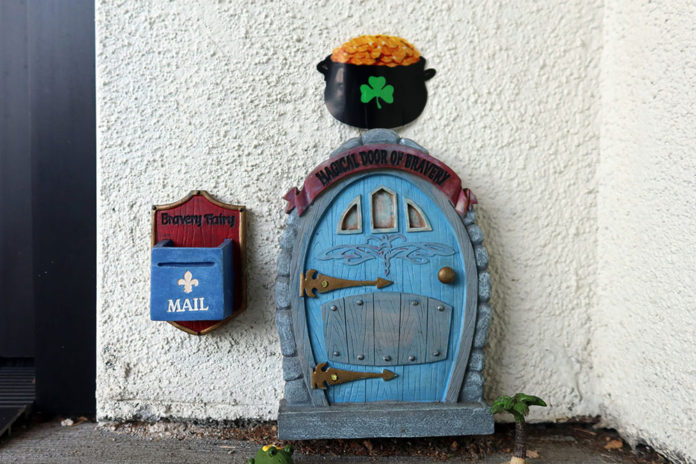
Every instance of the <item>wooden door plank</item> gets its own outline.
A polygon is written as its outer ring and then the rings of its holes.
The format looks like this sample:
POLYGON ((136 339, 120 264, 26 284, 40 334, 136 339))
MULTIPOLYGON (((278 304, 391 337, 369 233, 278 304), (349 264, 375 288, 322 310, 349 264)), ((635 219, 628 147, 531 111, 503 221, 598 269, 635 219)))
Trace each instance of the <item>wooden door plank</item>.
POLYGON ((346 323, 344 303, 344 299, 337 299, 322 305, 321 308, 323 327, 324 339, 326 347, 326 355, 328 360, 332 362, 339 362, 348 363, 348 348, 346 334, 346 323))
POLYGON ((365 295, 345 298, 346 304, 346 319, 348 346, 348 355, 350 364, 367 365, 371 366, 374 365, 375 356, 374 339, 374 315, 372 298, 367 298, 365 295), (362 305, 357 304, 358 300, 364 301, 362 305))
POLYGON ((409 294, 401 294, 401 319, 399 333, 399 364, 405 365, 423 364, 426 360, 427 309, 428 307, 428 298, 419 295, 409 294))
POLYGON ((427 362, 437 362, 448 358, 448 346, 450 335, 452 312, 452 306, 434 299, 430 298, 427 301, 427 315, 428 319, 427 340, 427 362))
POLYGON ((400 298, 398 294, 390 293, 373 293, 374 309, 374 320, 375 328, 374 332, 375 342, 375 365, 380 366, 394 366, 398 364, 398 351, 400 318, 401 308, 400 298))

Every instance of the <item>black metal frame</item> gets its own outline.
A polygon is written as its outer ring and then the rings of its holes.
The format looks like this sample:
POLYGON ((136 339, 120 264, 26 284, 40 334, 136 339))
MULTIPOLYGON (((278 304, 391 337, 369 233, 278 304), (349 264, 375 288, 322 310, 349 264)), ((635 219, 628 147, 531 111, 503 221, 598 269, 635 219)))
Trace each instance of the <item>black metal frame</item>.
MULTIPOLYGON (((11 82, 3 82, 0 99, 13 108, 3 108, 2 126, 15 128, 2 132, 2 166, 22 167, 21 177, 4 170, 0 172, 3 201, 0 217, 3 234, 2 262, 19 246, 29 251, 21 256, 12 255, 13 263, 21 263, 21 270, 11 287, 3 286, 3 305, 8 306, 7 300, 28 302, 20 312, 0 311, 0 317, 12 317, 6 326, 20 328, 11 332, 23 340, 29 340, 20 351, 10 355, 34 357, 36 370, 36 410, 51 414, 95 414, 96 339, 96 163, 94 5, 90 0, 61 1, 57 0, 4 0, 0 8, 0 31, 10 24, 20 24, 24 29, 14 26, 12 47, 0 47, 2 72, 18 72, 17 63, 24 63, 23 73, 11 82), (16 94, 11 102, 6 98, 16 94)), ((2 275, 15 272, 4 267, 2 275)))

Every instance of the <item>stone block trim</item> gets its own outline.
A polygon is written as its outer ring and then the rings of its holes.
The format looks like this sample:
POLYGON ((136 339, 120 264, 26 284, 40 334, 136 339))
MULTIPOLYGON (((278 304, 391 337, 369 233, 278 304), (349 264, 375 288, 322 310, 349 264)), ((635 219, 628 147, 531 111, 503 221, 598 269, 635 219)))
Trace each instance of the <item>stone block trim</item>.
POLYGON ((486 304, 479 304, 477 312, 477 323, 474 338, 473 347, 476 349, 482 349, 485 345, 488 335, 488 329, 490 324, 491 314, 491 308, 486 304))
POLYGON ((330 158, 333 158, 338 155, 344 152, 363 145, 360 137, 356 137, 348 140, 342 144, 335 150, 331 153, 330 158))
POLYGON ((479 272, 478 278, 479 282, 478 286, 479 288, 478 292, 479 294, 479 302, 485 303, 489 301, 491 294, 491 284, 489 272, 483 271, 479 272))
MULTIPOLYGON (((276 311, 276 321, 283 357, 283 374, 286 381, 285 390, 285 399, 288 406, 311 405, 310 393, 297 354, 297 346, 294 336, 290 306, 292 290, 289 286, 289 276, 291 269, 292 251, 297 239, 297 232, 303 220, 294 209, 287 217, 286 228, 281 237, 275 291, 276 311)), ((468 232, 474 251, 478 273, 478 305, 473 346, 459 399, 463 402, 482 403, 484 378, 481 373, 485 364, 485 357, 482 350, 486 343, 491 315, 491 310, 487 303, 491 295, 491 287, 490 276, 487 271, 488 261, 488 254, 483 242, 483 233, 476 223, 476 212, 470 209, 462 218, 468 232)), ((364 145, 380 143, 391 144, 399 144, 427 152, 424 148, 410 139, 400 138, 396 132, 386 129, 373 129, 345 142, 330 154, 331 159, 348 150, 364 145)))
POLYGON ((479 226, 475 224, 467 225, 467 231, 471 240, 472 244, 476 245, 482 243, 483 239, 483 233, 479 226))
POLYGON ((471 353, 468 368, 469 366, 469 370, 473 371, 482 372, 485 366, 485 361, 483 351, 479 348, 474 348, 471 353))
POLYGON ((399 144, 414 148, 423 152, 424 153, 429 154, 428 150, 418 144, 412 140, 410 139, 405 138, 401 138, 400 140, 399 138, 399 144))
POLYGON ((283 377, 285 381, 289 381, 299 379, 303 377, 301 365, 299 358, 296 356, 287 356, 283 358, 283 377))
POLYGON ((279 277, 284 276, 289 276, 290 274, 291 258, 290 254, 283 253, 279 255, 277 266, 277 274, 279 277))
POLYGON ((278 309, 286 309, 290 307, 290 297, 289 280, 287 276, 282 276, 279 274, 276 280, 275 287, 275 296, 276 304, 278 309))
POLYGON ((474 371, 470 371, 466 374, 460 397, 460 401, 465 402, 480 402, 483 395, 483 387, 484 381, 483 376, 480 372, 474 371))
POLYGON ((285 230, 281 236, 280 240, 280 244, 281 248, 285 249, 292 250, 296 240, 296 236, 297 232, 295 228, 288 226, 285 230))
POLYGON ((288 404, 302 405, 300 404, 310 404, 310 398, 308 393, 307 388, 303 379, 297 379, 295 380, 287 381, 285 387, 285 398, 288 404))
POLYGON ((296 356, 296 345, 294 335, 292 329, 292 319, 290 310, 278 308, 276 314, 276 324, 280 340, 281 347, 281 351, 284 357, 289 357, 296 356))
POLYGON ((487 269, 489 257, 486 249, 483 245, 479 245, 474 248, 475 257, 478 271, 484 271, 487 269))
POLYGON ((384 144, 399 144, 400 138, 397 133, 391 130, 387 129, 374 129, 366 132, 362 134, 361 139, 362 145, 366 145, 377 144, 381 143, 384 144))
POLYGON ((468 211, 467 212, 464 217, 464 223, 467 227, 468 226, 475 223, 476 219, 476 214, 475 210, 472 209, 468 211))

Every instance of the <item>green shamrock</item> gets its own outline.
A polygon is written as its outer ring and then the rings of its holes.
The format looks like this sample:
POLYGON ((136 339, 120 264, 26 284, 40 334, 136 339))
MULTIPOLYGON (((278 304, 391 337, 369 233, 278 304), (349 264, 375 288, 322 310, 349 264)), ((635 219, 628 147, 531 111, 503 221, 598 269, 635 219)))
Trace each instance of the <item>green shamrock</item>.
POLYGON ((391 85, 386 85, 386 78, 381 76, 378 77, 374 76, 369 76, 368 81, 369 85, 364 84, 360 86, 361 94, 361 103, 368 103, 375 97, 378 109, 382 108, 378 99, 382 98, 385 102, 390 104, 393 103, 393 97, 394 87, 391 85))

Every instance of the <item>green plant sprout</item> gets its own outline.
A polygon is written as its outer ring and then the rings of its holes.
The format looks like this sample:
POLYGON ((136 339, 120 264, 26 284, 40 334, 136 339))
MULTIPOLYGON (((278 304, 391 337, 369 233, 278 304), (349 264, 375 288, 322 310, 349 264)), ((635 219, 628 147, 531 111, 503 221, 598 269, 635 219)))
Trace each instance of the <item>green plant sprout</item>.
POLYGON ((370 76, 368 79, 368 85, 364 84, 360 85, 361 95, 361 103, 369 103, 374 98, 375 98, 378 109, 382 108, 379 101, 380 97, 385 102, 389 104, 393 103, 394 99, 393 98, 394 87, 391 85, 386 85, 386 78, 381 76, 370 76))
POLYGON ((529 411, 529 406, 539 406, 546 407, 547 405, 541 398, 523 393, 518 393, 511 397, 503 395, 498 397, 491 406, 490 411, 494 414, 505 412, 512 414, 515 420, 515 439, 513 456, 509 464, 526 464, 526 442, 525 417, 529 411))

